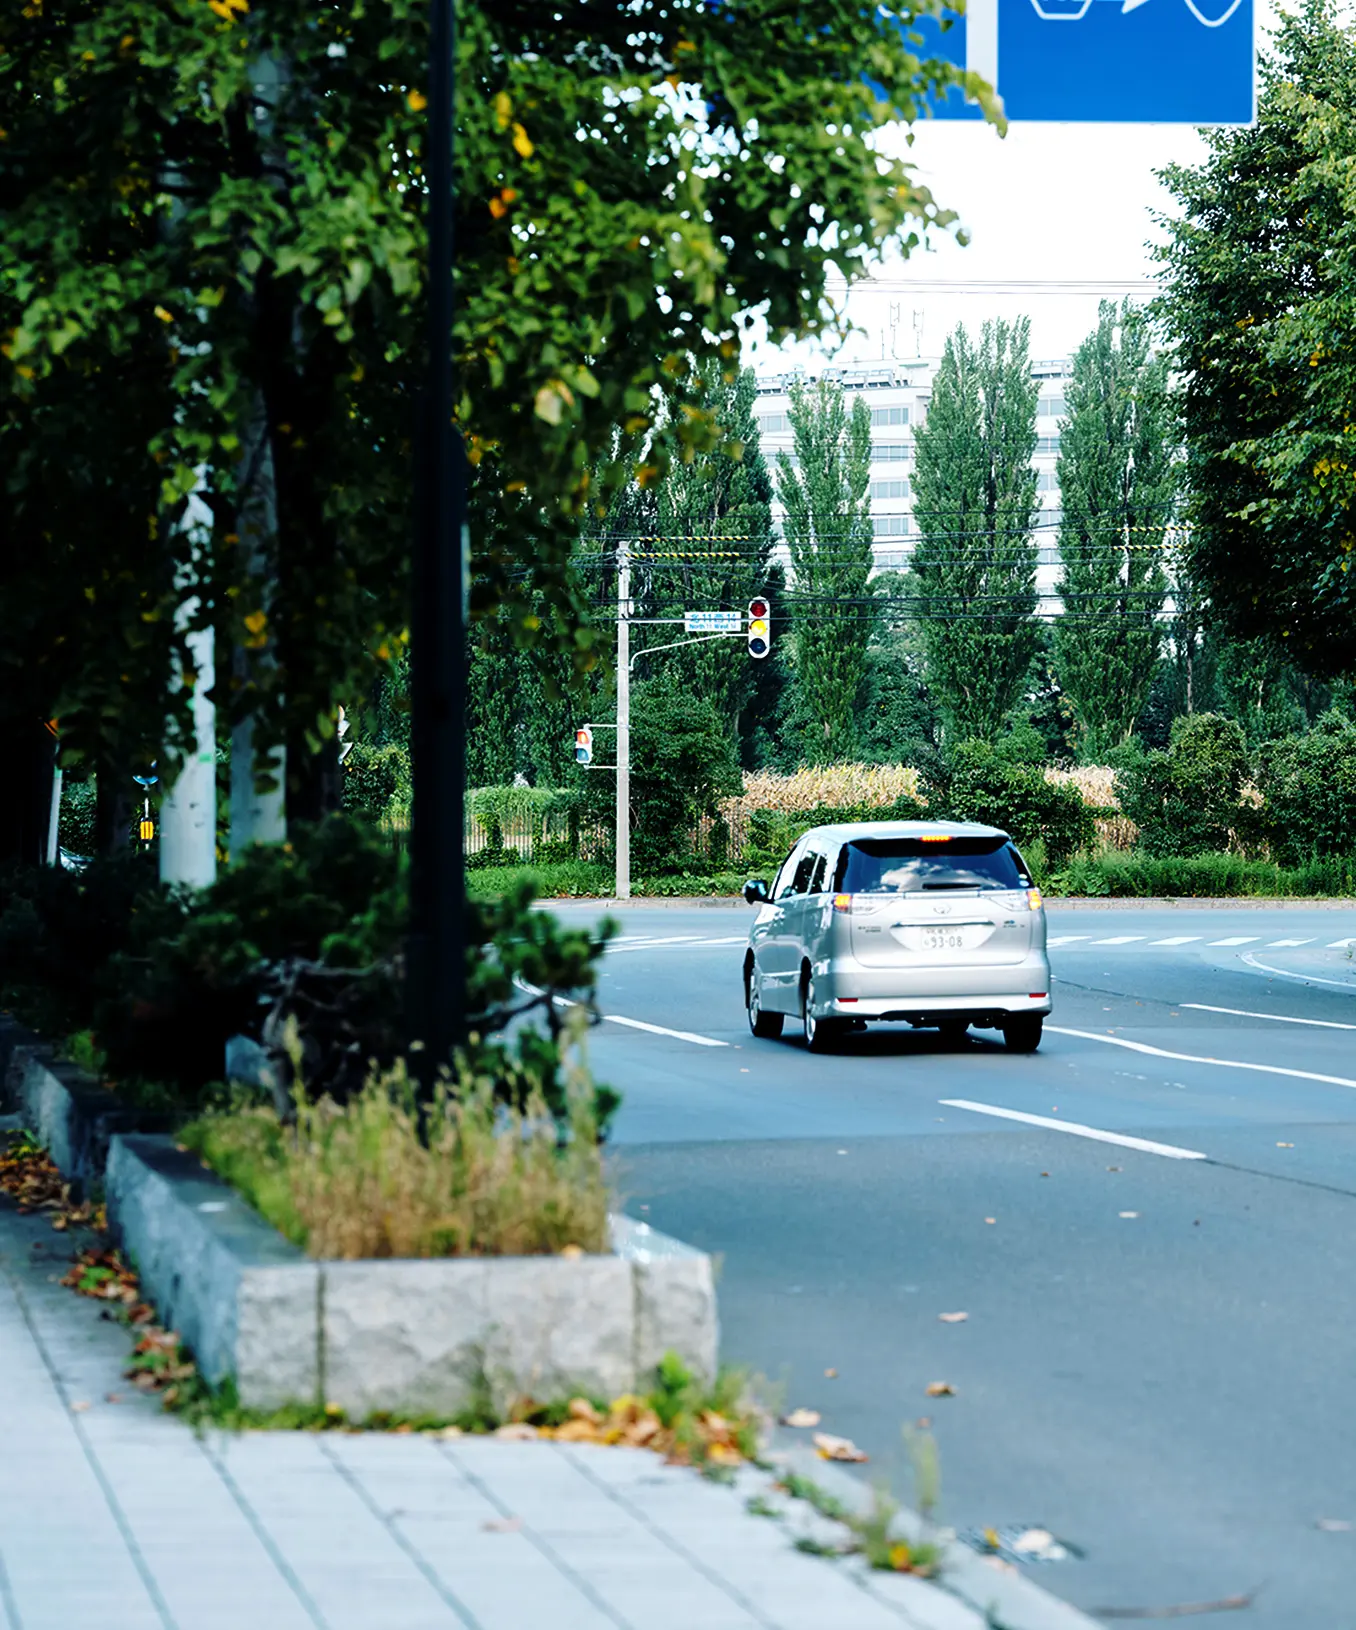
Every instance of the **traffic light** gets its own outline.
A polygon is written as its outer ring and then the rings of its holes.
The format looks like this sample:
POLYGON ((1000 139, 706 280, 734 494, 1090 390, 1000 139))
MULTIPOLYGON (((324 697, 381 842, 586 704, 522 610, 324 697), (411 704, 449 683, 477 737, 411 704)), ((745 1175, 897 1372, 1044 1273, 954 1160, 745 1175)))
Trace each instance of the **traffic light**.
POLYGON ((585 726, 575 730, 575 740, 574 753, 576 764, 587 765, 593 760, 593 733, 590 727, 585 726))
POLYGON ((759 597, 750 601, 748 609, 747 640, 748 655, 755 659, 764 659, 769 655, 771 642, 770 613, 770 604, 767 598, 759 597))

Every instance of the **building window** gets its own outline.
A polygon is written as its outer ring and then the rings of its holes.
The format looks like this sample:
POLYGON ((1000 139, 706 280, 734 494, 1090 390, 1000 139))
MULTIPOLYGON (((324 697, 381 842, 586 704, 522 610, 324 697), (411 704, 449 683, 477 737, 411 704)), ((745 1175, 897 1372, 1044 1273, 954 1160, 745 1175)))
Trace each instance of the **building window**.
POLYGON ((877 538, 906 536, 909 532, 909 517, 904 515, 872 516, 872 526, 873 536, 877 538))
POLYGON ((875 553, 875 563, 878 569, 903 568, 907 563, 907 554, 901 550, 883 550, 875 553))
POLYGON ((904 405, 893 407, 884 407, 871 410, 871 422, 873 427, 897 425, 908 425, 910 421, 910 409, 904 405))
POLYGON ((1060 449, 1060 435, 1037 437, 1036 454, 1057 454, 1060 449))
POLYGON ((871 456, 873 462, 901 462, 909 459, 911 452, 910 444, 903 442, 873 442, 871 456))
POLYGON ((1062 417, 1066 411, 1065 399, 1061 396, 1041 397, 1038 403, 1038 416, 1049 417, 1062 417))
POLYGON ((1038 475, 1037 490, 1043 492, 1059 491, 1056 471, 1041 471, 1038 475))
POLYGON ((871 500, 884 499, 906 499, 909 495, 909 482, 905 479, 875 481, 870 484, 870 496, 871 500))
POLYGON ((785 432, 789 427, 787 413, 766 413, 758 416, 758 423, 760 431, 766 433, 785 432))

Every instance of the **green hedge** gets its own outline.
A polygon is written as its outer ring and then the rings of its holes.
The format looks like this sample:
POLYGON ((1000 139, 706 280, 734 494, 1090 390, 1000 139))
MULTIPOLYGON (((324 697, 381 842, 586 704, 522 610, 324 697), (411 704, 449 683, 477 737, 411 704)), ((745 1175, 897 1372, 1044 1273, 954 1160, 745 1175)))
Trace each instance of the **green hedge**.
POLYGON ((1046 885, 1053 896, 1110 897, 1241 897, 1356 898, 1356 858, 1319 859, 1288 868, 1273 862, 1220 853, 1184 857, 1110 851, 1096 856, 1079 855, 1048 878, 1046 885))

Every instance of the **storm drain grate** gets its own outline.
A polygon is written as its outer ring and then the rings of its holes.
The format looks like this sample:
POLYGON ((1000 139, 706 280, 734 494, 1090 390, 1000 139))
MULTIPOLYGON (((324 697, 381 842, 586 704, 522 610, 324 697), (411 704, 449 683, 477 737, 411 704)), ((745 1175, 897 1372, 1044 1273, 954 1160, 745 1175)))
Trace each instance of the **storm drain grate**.
POLYGON ((1006 1561, 1018 1564, 1052 1563, 1082 1559, 1085 1553, 1071 1542, 1057 1538, 1051 1531, 1039 1525, 1017 1523, 999 1526, 966 1530, 960 1536, 964 1543, 982 1554, 996 1556, 1006 1561))

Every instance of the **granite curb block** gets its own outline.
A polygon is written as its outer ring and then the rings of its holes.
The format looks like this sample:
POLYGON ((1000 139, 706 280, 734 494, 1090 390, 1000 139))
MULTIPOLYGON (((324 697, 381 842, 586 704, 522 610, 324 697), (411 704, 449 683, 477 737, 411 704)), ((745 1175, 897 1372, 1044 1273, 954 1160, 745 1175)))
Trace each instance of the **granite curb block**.
POLYGON ((252 1210, 238 1194, 165 1136, 115 1136, 105 1178, 110 1224, 136 1266, 146 1293, 190 1347, 210 1384, 233 1377, 242 1405, 268 1410, 290 1402, 334 1404, 359 1421, 377 1412, 452 1417, 488 1396, 499 1411, 520 1396, 551 1398, 573 1390, 608 1398, 647 1387, 662 1353, 673 1349, 699 1377, 714 1378, 719 1334, 711 1257, 625 1217, 612 1217, 613 1255, 312 1262, 252 1210))
MULTIPOLYGON (((984 1622, 1008 1630, 1102 1630, 1098 1622, 1072 1605, 1052 1595, 1018 1571, 996 1566, 963 1543, 952 1538, 947 1545, 939 1584, 983 1616, 984 1622)), ((861 1480, 825 1462, 812 1450, 798 1444, 788 1446, 783 1439, 769 1457, 780 1468, 787 1468, 817 1483, 851 1509, 867 1512, 871 1505, 871 1492, 861 1480)), ((925 1525, 917 1514, 904 1508, 895 1523, 906 1539, 925 1538, 925 1525)))
POLYGON ((19 1115, 22 1125, 40 1139, 56 1165, 79 1193, 103 1180, 112 1138, 119 1133, 140 1130, 160 1130, 166 1119, 122 1103, 83 1068, 55 1058, 54 1050, 11 1019, 0 1019, 0 1102, 19 1115))

